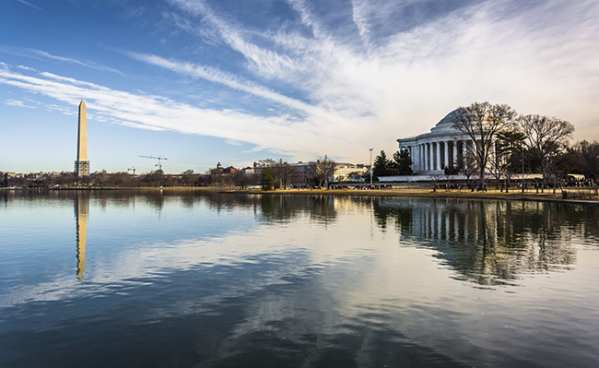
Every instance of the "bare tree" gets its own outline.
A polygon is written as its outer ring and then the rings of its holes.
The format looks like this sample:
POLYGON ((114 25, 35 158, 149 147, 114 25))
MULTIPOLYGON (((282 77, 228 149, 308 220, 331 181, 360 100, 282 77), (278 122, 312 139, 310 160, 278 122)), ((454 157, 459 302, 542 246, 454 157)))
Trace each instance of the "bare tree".
POLYGON ((335 164, 332 160, 328 159, 326 154, 323 159, 320 159, 313 163, 312 163, 310 171, 318 185, 319 186, 324 186, 328 189, 329 183, 329 179, 333 176, 335 164))
POLYGON ((556 161, 559 156, 567 146, 568 140, 571 138, 574 128, 572 124, 566 121, 555 118, 537 115, 525 115, 519 117, 517 123, 519 128, 525 136, 524 145, 530 152, 540 160, 543 177, 543 189, 545 186, 546 180, 554 170, 556 161))
POLYGON ((232 177, 232 181, 234 185, 239 187, 242 189, 246 189, 251 182, 255 181, 254 177, 247 174, 243 171, 239 171, 235 172, 232 177))
POLYGON ((494 105, 487 102, 475 103, 467 107, 462 107, 454 123, 454 127, 461 132, 469 137, 472 142, 472 150, 479 172, 478 171, 481 189, 485 187, 485 172, 491 151, 493 147, 496 135, 512 126, 516 115, 515 111, 507 105, 494 105))
POLYGON ((464 165, 463 172, 466 179, 467 184, 468 188, 474 191, 474 187, 471 186, 471 178, 478 170, 477 161, 472 149, 467 149, 464 159, 464 165))
MULTIPOLYGON (((490 171, 494 178, 497 183, 501 183, 502 179, 505 177, 507 170, 507 161, 503 151, 502 153, 502 148, 497 146, 491 151, 489 159, 489 167, 490 171)), ((503 191, 503 188, 500 189, 503 191)))
POLYGON ((489 162, 490 169, 498 184, 503 180, 506 193, 508 192, 513 171, 513 156, 516 152, 520 152, 525 138, 524 134, 514 127, 514 129, 506 130, 498 133, 495 142, 494 149, 492 150, 489 162))
POLYGON ((283 161, 280 159, 274 171, 275 177, 278 181, 279 185, 279 189, 287 189, 288 186, 291 180, 292 173, 293 169, 288 163, 283 161))

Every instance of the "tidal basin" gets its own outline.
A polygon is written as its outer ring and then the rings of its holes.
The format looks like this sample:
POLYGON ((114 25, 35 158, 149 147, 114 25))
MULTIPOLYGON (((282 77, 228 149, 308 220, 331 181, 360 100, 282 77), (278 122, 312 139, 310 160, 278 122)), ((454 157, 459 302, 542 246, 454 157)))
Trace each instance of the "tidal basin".
POLYGON ((519 201, 353 197, 349 196, 130 193, 124 192, 25 194, 0 192, 0 367, 486 367, 599 367, 599 206, 519 201))

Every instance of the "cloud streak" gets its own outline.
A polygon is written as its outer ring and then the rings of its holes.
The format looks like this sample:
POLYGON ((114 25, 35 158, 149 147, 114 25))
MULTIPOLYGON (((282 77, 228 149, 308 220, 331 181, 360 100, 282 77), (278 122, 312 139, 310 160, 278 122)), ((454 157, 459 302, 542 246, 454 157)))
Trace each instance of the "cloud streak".
POLYGON ((5 105, 10 107, 27 108, 35 108, 35 107, 28 104, 21 100, 15 99, 8 99, 4 101, 4 103, 5 105))
POLYGON ((367 19, 367 2, 356 0, 351 0, 352 10, 352 18, 360 36, 365 45, 369 45, 369 25, 367 19))
MULTIPOLYGON (((21 56, 30 57, 30 58, 50 60, 73 65, 76 65, 95 70, 113 73, 123 76, 125 75, 117 69, 93 62, 87 61, 82 61, 74 58, 57 55, 43 50, 28 48, 18 48, 4 47, 0 48, 0 52, 21 56)), ((27 67, 22 65, 21 64, 20 68, 27 67)))
POLYGON ((32 54, 51 60, 82 66, 87 68, 94 69, 100 71, 105 71, 117 74, 123 76, 124 74, 118 70, 107 66, 91 62, 77 60, 77 59, 60 56, 41 50, 32 49, 28 49, 32 54))
POLYGON ((195 78, 199 78, 225 86, 229 88, 269 100, 293 109, 308 113, 315 111, 314 107, 302 101, 291 98, 249 81, 243 80, 233 75, 229 74, 208 66, 171 60, 156 55, 136 53, 131 52, 127 54, 134 59, 172 71, 177 73, 195 78))
POLYGON ((17 0, 15 1, 25 6, 38 11, 42 10, 42 8, 28 1, 24 0, 17 0))
MULTIPOLYGON (((265 49, 247 40, 242 30, 216 14, 206 2, 202 0, 197 1, 183 0, 170 0, 168 1, 183 10, 189 15, 200 18, 207 25, 214 28, 220 35, 223 41, 234 50, 244 56, 249 63, 250 67, 268 75, 270 77, 280 77, 286 70, 302 68, 299 65, 295 64, 291 58, 280 54, 272 50, 265 49)), ((197 34, 203 34, 198 27, 197 34)), ((187 24, 184 29, 189 30, 187 24)), ((177 25, 182 24, 178 21, 177 25)))

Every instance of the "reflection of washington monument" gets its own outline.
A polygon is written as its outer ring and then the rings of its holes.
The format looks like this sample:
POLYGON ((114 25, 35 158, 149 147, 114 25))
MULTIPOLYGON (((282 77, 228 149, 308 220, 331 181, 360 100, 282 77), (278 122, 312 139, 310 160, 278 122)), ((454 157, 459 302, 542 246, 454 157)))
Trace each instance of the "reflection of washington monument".
POLYGON ((83 279, 85 268, 85 255, 86 249, 87 227, 89 208, 89 197, 78 196, 75 199, 76 234, 76 258, 77 260, 76 275, 79 280, 83 279))

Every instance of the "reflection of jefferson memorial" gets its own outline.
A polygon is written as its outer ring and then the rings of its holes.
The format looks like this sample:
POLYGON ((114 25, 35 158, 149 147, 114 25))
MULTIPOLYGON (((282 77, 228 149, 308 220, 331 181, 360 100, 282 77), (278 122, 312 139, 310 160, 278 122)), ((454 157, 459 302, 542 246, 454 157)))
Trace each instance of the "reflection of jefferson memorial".
MULTIPOLYGON (((574 230, 569 226, 564 225, 571 214, 550 203, 499 201, 467 201, 455 199, 414 199, 382 197, 373 201, 373 213, 380 228, 394 223, 400 234, 400 242, 433 248, 438 252, 436 256, 456 271, 481 284, 495 284, 518 278, 522 273, 556 271, 563 272, 568 266, 576 263, 576 250, 570 239, 581 230, 574 230), (541 217, 545 217, 546 221, 535 221, 541 217)), ((575 229, 588 229, 584 225, 575 229)), ((581 220, 583 225, 588 220, 581 220)), ((589 216, 588 222, 594 217, 589 216)))
POLYGON ((412 162, 412 169, 415 174, 426 174, 430 175, 443 174, 446 167, 454 167, 460 169, 464 167, 464 159, 467 151, 472 149, 472 142, 470 138, 455 128, 454 123, 462 110, 456 109, 448 114, 440 121, 429 132, 414 137, 397 139, 400 150, 409 150, 412 162))

